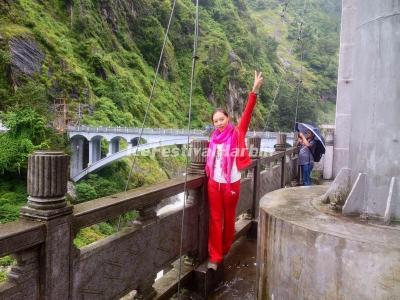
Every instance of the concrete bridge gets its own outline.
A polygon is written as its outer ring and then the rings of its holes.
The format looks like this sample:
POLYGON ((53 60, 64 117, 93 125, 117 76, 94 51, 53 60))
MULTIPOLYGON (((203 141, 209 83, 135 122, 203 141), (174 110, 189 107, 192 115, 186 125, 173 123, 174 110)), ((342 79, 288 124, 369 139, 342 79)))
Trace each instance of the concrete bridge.
MULTIPOLYGON (((75 127, 69 126, 67 129, 71 144, 71 165, 70 176, 73 181, 78 181, 88 174, 99 169, 104 167, 112 162, 140 151, 174 145, 186 145, 189 132, 185 129, 144 128, 142 136, 144 140, 139 147, 137 147, 141 129, 137 128, 105 127, 93 127, 83 126, 75 127), (101 141, 104 140, 108 143, 108 149, 107 153, 101 153, 101 141), (127 144, 127 149, 121 149, 121 140, 127 144)), ((264 132, 250 131, 247 136, 257 136, 261 137, 261 150, 267 152, 272 152, 278 133, 272 132, 264 132)), ((191 139, 208 139, 207 132, 203 130, 191 130, 190 135, 191 139)), ((292 141, 292 135, 289 134, 289 141, 292 141)))

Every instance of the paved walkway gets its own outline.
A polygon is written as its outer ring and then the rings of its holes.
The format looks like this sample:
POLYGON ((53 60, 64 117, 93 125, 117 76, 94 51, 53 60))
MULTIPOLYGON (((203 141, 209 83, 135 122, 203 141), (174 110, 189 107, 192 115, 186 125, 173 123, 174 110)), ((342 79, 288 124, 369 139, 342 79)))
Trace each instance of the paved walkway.
POLYGON ((249 239, 244 236, 237 240, 234 244, 230 252, 225 259, 224 264, 224 281, 207 299, 218 300, 254 300, 256 297, 255 289, 256 275, 256 255, 257 239, 249 239))
MULTIPOLYGON (((248 239, 245 236, 238 239, 233 245, 229 254, 225 257, 224 264, 224 280, 210 296, 206 300, 255 300, 256 265, 255 267, 256 258, 256 249, 257 243, 256 239, 248 239)), ((205 300, 194 292, 184 289, 180 298, 182 300, 205 300)), ((175 300, 179 299, 176 294, 170 299, 175 300)))

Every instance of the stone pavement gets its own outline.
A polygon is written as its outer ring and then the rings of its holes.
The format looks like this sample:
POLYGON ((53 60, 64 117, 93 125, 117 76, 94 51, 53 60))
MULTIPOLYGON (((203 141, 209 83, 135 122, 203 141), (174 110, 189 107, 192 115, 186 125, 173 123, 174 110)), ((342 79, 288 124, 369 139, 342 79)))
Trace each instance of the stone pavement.
POLYGON ((256 258, 257 240, 248 238, 245 236, 239 239, 234 243, 232 248, 224 261, 224 280, 220 286, 210 295, 208 299, 217 300, 251 300, 255 299, 256 290, 255 286, 256 278, 256 258))

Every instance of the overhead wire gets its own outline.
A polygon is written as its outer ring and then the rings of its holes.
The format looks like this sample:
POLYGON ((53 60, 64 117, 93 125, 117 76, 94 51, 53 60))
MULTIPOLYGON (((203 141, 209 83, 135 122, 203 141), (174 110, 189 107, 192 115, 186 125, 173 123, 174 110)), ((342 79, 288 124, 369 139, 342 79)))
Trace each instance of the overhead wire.
MULTIPOLYGON (((175 11, 176 4, 177 0, 174 0, 172 6, 170 15, 167 27, 165 32, 162 46, 159 58, 154 77, 149 97, 147 103, 144 116, 140 130, 140 133, 138 138, 136 147, 131 167, 129 173, 128 178, 125 185, 125 192, 127 191, 129 184, 136 162, 138 150, 141 143, 145 124, 147 120, 148 113, 150 108, 154 93, 155 88, 157 84, 157 81, 161 65, 165 50, 168 39, 168 36, 172 22, 175 11)), ((118 220, 117 231, 119 231, 121 222, 121 215, 118 220)))
POLYGON ((297 87, 296 98, 295 118, 294 120, 293 131, 297 130, 296 129, 296 125, 298 116, 299 98, 301 90, 302 83, 303 77, 302 79, 303 74, 303 70, 304 52, 304 42, 303 38, 304 22, 304 18, 306 14, 306 9, 308 1, 304 0, 303 11, 303 16, 300 24, 298 40, 300 44, 300 66, 299 79, 297 87))
MULTIPOLYGON (((271 109, 267 111, 266 121, 263 132, 264 130, 265 132, 268 128, 268 123, 272 110, 272 108, 275 103, 277 97, 280 91, 280 87, 283 80, 284 75, 282 75, 279 79, 277 87, 274 93, 273 99, 271 105, 271 109)), ((285 22, 285 17, 290 0, 286 0, 283 4, 282 11, 280 16, 281 18, 281 22, 285 22)), ((286 73, 286 66, 285 68, 285 75, 286 73)))
MULTIPOLYGON (((188 122, 187 129, 188 133, 187 138, 187 145, 186 149, 189 151, 190 140, 191 134, 191 125, 192 103, 193 97, 194 81, 196 62, 198 58, 197 55, 198 42, 199 32, 199 0, 196 0, 195 23, 194 33, 193 50, 191 71, 190 84, 189 100, 188 117, 188 122)), ((187 187, 188 176, 189 166, 189 153, 186 153, 185 179, 184 184, 184 194, 182 215, 181 222, 180 242, 179 259, 178 285, 178 299, 181 299, 181 278, 182 274, 183 254, 183 244, 184 226, 186 203, 188 194, 187 187)))
MULTIPOLYGON (((288 66, 284 65, 284 69, 282 74, 279 79, 277 86, 275 90, 271 104, 271 109, 267 111, 266 122, 264 127, 264 131, 267 131, 269 123, 272 112, 273 107, 280 93, 280 91, 284 78, 287 74, 288 70, 288 66)), ((301 18, 297 40, 298 43, 302 45, 303 40, 302 39, 303 37, 302 32, 303 34, 304 18, 306 10, 306 0, 304 0, 303 7, 303 13, 301 18)), ((288 0, 283 3, 283 6, 281 16, 281 21, 286 23, 286 14, 289 8, 290 0, 288 0)), ((297 85, 296 99, 296 109, 295 116, 297 122, 297 117, 298 101, 300 92, 299 88, 299 84, 302 84, 300 79, 297 85)), ((303 58, 304 60, 303 51, 303 46, 302 46, 301 55, 301 68, 299 73, 301 78, 303 69, 303 58)), ((290 48, 288 53, 292 53, 296 44, 293 43, 290 48)))

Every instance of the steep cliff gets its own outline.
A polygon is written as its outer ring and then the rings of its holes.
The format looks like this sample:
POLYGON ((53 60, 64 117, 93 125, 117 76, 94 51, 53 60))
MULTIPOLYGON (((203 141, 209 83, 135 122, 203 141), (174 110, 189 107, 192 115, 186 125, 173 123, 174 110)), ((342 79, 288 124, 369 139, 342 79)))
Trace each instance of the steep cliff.
MULTIPOLYGON (((171 9, 172 0, 96 0, 57 1, 51 0, 10 0, 0 3, 0 110, 8 111, 17 105, 21 108, 32 105, 49 119, 55 116, 51 113, 55 100, 65 99, 68 106, 68 117, 72 123, 79 122, 93 125, 136 126, 140 124, 160 51, 163 37, 171 9)), ((290 48, 296 39, 290 36, 296 33, 302 0, 293 1, 287 9, 288 23, 272 22, 280 13, 284 1, 202 0, 200 11, 200 30, 199 57, 193 115, 195 127, 202 127, 209 119, 209 114, 213 106, 226 106, 235 117, 239 115, 251 84, 254 68, 265 72, 266 81, 255 116, 254 127, 263 128, 266 120, 266 110, 273 110, 274 121, 271 129, 287 129, 292 126, 279 121, 279 115, 285 115, 286 99, 293 98, 296 70, 289 70, 282 90, 290 90, 275 103, 277 109, 270 105, 283 69, 284 60, 299 66, 299 55, 295 53, 281 54, 278 47, 290 48), (281 39, 270 33, 281 26, 288 33, 281 39)), ((161 67, 161 79, 157 88, 147 126, 183 127, 187 123, 188 82, 192 49, 194 6, 191 0, 179 0, 161 67)), ((304 65, 310 75, 303 97, 317 99, 330 93, 315 86, 311 81, 316 79, 312 66, 304 65)), ((337 11, 330 12, 319 4, 324 1, 309 1, 320 15, 319 24, 329 23, 323 17, 330 14, 339 21, 337 11)), ((315 104, 300 108, 301 115, 308 111, 310 120, 315 119, 315 104)), ((334 35, 338 33, 338 28, 327 28, 334 35)), ((310 25, 310 32, 316 28, 310 25)))

